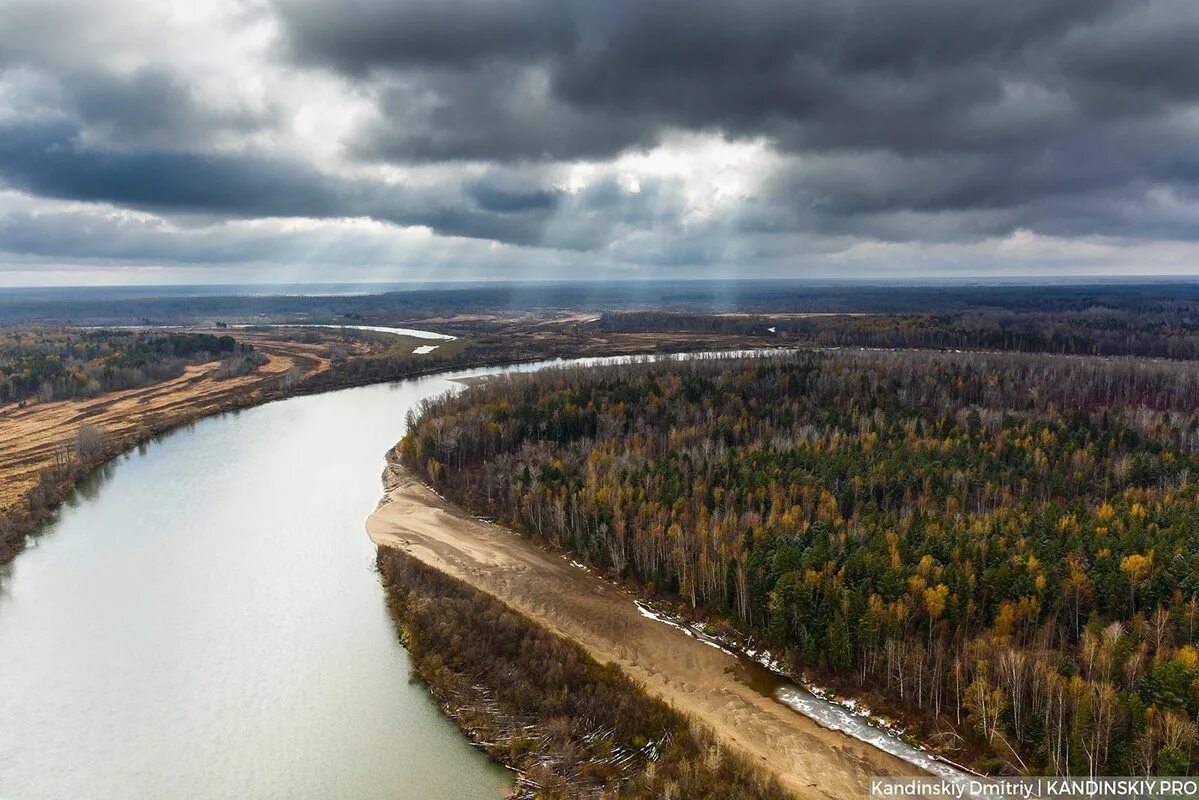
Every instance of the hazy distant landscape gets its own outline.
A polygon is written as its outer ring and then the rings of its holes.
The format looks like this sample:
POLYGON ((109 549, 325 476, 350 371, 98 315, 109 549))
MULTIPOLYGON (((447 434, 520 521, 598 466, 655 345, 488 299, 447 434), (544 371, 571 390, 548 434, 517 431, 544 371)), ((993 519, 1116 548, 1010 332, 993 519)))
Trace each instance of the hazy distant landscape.
POLYGON ((763 314, 852 313, 931 314, 1069 312, 1116 317, 1149 312, 1164 321, 1186 321, 1199 312, 1195 283, 1184 281, 1135 282, 1131 281, 1089 283, 1085 281, 987 284, 846 283, 791 281, 680 281, 598 284, 550 284, 496 283, 464 286, 418 286, 373 293, 345 285, 318 285, 281 294, 264 287, 144 287, 9 290, 0 294, 0 321, 103 325, 280 322, 355 322, 381 324, 428 319, 445 323, 455 316, 642 311, 763 314))

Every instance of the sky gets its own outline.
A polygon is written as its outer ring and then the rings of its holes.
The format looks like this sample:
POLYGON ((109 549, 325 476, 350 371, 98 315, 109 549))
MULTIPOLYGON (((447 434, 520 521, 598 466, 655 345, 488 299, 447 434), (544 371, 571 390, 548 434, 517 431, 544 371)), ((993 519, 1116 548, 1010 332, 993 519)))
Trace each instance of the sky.
POLYGON ((179 283, 756 278, 965 278, 1101 275, 1199 275, 1199 16, 1192 0, 739 0, 0 0, 0 285, 179 283))

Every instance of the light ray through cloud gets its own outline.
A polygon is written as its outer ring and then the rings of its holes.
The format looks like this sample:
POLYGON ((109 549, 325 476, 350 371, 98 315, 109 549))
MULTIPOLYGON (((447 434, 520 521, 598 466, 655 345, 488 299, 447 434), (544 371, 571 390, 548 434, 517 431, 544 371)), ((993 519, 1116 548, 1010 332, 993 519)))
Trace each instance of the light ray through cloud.
POLYGON ((1185 1, 1151 0, 1134 10, 1113 1, 975 5, 926 0, 898 5, 861 0, 731 3, 446 0, 439 4, 374 0, 216 0, 146 4, 123 0, 12 0, 0 4, 0 284, 102 279, 162 282, 295 280, 311 276, 339 281, 717 277, 860 277, 1118 274, 1193 274, 1198 262, 1199 200, 1199 21, 1185 1))

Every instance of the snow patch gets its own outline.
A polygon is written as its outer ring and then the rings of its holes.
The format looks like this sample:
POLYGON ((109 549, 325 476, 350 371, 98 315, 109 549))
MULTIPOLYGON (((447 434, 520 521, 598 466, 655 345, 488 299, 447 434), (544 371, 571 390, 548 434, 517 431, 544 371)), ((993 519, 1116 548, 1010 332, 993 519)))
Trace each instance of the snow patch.
MULTIPOLYGON (((826 728, 842 733, 875 747, 954 784, 966 784, 974 775, 927 751, 921 745, 914 745, 903 739, 904 731, 894 721, 873 714, 865 704, 851 698, 841 698, 824 688, 812 685, 802 686, 796 683, 776 689, 775 699, 826 728)), ((636 599, 635 604, 641 615, 680 630, 692 637, 735 657, 737 653, 713 637, 655 611, 642 601, 636 599)), ((791 680, 782 661, 765 649, 746 648, 741 652, 780 677, 791 680)))
POLYGON ((636 600, 634 603, 641 615, 666 625, 673 627, 698 640, 731 656, 736 657, 736 653, 728 649, 712 638, 700 633, 685 625, 674 621, 652 610, 640 600, 636 600))

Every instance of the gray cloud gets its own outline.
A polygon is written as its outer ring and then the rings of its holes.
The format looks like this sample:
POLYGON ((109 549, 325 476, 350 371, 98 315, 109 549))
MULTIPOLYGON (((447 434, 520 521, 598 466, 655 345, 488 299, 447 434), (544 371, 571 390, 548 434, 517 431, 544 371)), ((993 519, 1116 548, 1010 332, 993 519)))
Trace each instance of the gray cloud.
POLYGON ((527 211, 549 211, 557 207, 562 199, 562 192, 533 187, 522 187, 509 180, 489 178, 481 178, 470 182, 466 188, 470 197, 484 210, 499 213, 515 213, 527 211))
POLYGON ((534 58, 552 52, 565 51, 573 47, 576 33, 569 6, 557 0, 448 0, 389 3, 360 0, 333 3, 322 0, 295 0, 277 4, 280 22, 287 27, 289 53, 300 62, 330 63, 351 74, 362 75, 383 67, 438 64, 455 67, 484 64, 497 60, 534 58))
POLYGON ((565 102, 550 93, 549 76, 541 66, 498 63, 476 70, 438 69, 415 76, 409 74, 378 77, 373 83, 377 96, 378 115, 355 132, 347 141, 350 151, 360 159, 428 163, 463 161, 541 162, 606 158, 633 146, 651 146, 657 142, 661 121, 650 115, 597 113, 565 102))
MULTIPOLYGON (((1199 19, 1190 0, 1014 0, 998 4, 953 0, 606 0, 266 0, 221 6, 204 32, 173 31, 171 38, 140 33, 133 0, 15 0, 0 15, 0 184, 37 196, 144 210, 166 219, 362 218, 506 245, 619 256, 624 263, 676 264, 783 259, 790 248, 853 247, 857 242, 964 244, 1024 231, 1066 239, 1105 237, 1147 242, 1197 240, 1199 218, 1199 19), (625 159, 697 137, 760 145, 760 162, 736 167, 753 173, 734 199, 695 197, 708 162, 692 172, 620 174, 625 159), (305 124, 345 114, 333 139, 304 139, 305 124), (309 80, 326 94, 337 91, 345 105, 314 109, 303 85, 309 80), (278 34, 256 46, 255 27, 278 34), (585 179, 571 178, 579 161, 589 162, 585 179), (242 93, 240 78, 262 86, 242 93)), ((38 246, 11 226, 0 231, 0 250, 49 254, 53 242, 38 246)), ((179 229, 169 225, 137 239, 154 248, 179 229)))
MULTIPOLYGON (((160 150, 95 150, 79 142, 77 129, 63 123, 0 128, 0 173, 11 187, 43 197, 92 201, 150 211, 238 217, 367 217, 404 225, 426 225, 442 234, 524 243, 537 242, 546 202, 499 210, 435 191, 412 192, 405 187, 367 179, 352 180, 324 174, 306 164, 261 154, 220 155, 160 150), (512 211, 527 211, 526 215, 513 215, 512 211)), ((473 194, 497 203, 501 193, 488 194, 487 184, 477 184, 473 194)))
POLYGON ((649 192, 631 193, 608 181, 570 195, 499 171, 458 186, 450 184, 416 189, 368 178, 346 178, 324 173, 300 162, 257 153, 205 154, 156 150, 115 151, 94 149, 80 143, 77 129, 61 122, 0 128, 0 172, 10 187, 39 196, 103 203, 161 213, 235 217, 367 218, 407 226, 426 226, 438 234, 492 240, 503 243, 587 250, 601 245, 606 231, 625 220, 650 216, 643 205, 653 197, 649 192))
MULTIPOLYGON (((631 148, 653 147, 670 130, 706 131, 733 138, 765 137, 797 160, 758 200, 778 207, 747 210, 747 218, 770 217, 772 224, 889 237, 920 238, 920 229, 901 230, 901 218, 942 213, 957 215, 957 236, 992 235, 1023 227, 1060 234, 1162 235, 1161 226, 1125 213, 1150 191, 1164 186, 1188 196, 1197 182, 1195 113, 1199 99, 1199 20, 1186 0, 1076 0, 963 3, 953 0, 802 0, 741 4, 679 0, 555 3, 550 14, 541 3, 455 2, 451 14, 425 14, 421 4, 358 1, 347 14, 341 5, 279 2, 295 50, 355 76, 372 76, 380 114, 350 141, 357 156, 401 163, 457 160, 524 162, 609 158, 631 148), (487 19, 487 29, 454 24, 457 16, 487 19), (346 31, 370 31, 371 46, 346 31), (424 43, 447 42, 432 55, 424 43)), ((1166 232, 1189 239, 1191 219, 1166 232)))
POLYGON ((287 162, 267 156, 206 154, 153 149, 125 151, 91 149, 79 140, 79 129, 67 123, 36 123, 0 128, 0 174, 11 187, 42 196, 98 202, 143 209, 174 212, 227 214, 237 216, 352 216, 381 202, 378 191, 324 176, 304 164, 287 162))
POLYGON ((120 148, 141 147, 201 147, 215 136, 245 135, 277 125, 278 115, 276 109, 250 107, 237 103, 224 107, 214 107, 200 98, 186 76, 164 65, 148 65, 124 76, 92 71, 62 76, 64 111, 85 122, 90 135, 120 148))
MULTIPOLYGON (((976 4, 944 0, 908 0, 880 3, 869 0, 772 0, 751 4, 682 0, 587 2, 534 3, 457 0, 443 13, 427 13, 425 4, 361 0, 350 5, 279 0, 279 8, 294 51, 357 75, 384 73, 406 77, 408 84, 455 108, 461 123, 477 108, 481 120, 494 122, 506 83, 513 99, 530 93, 514 71, 496 76, 495 69, 537 68, 546 76, 547 107, 626 121, 626 136, 611 138, 609 152, 644 143, 646 126, 717 130, 730 135, 770 135, 792 148, 882 147, 904 152, 983 147, 1029 137, 1025 126, 1005 126, 1002 112, 1009 84, 1031 85, 1069 100, 1102 92, 1105 72, 1155 74, 1160 67, 1186 85, 1193 81, 1195 25, 1160 29, 1141 24, 1127 34, 1130 12, 1146 13, 1118 0, 1070 0, 976 4), (1163 39, 1181 60, 1169 61, 1157 48, 1163 39), (369 31, 371 46, 345 31, 369 31), (477 95, 483 87, 494 100, 480 106, 477 95)), ((551 125, 522 128, 524 137, 541 130, 540 142, 528 148, 557 158, 574 155, 551 125)), ((520 127, 519 115, 511 111, 506 125, 495 133, 501 144, 495 156, 506 158, 505 127, 520 127)), ((1187 17, 1185 6, 1175 4, 1168 20, 1187 17)), ((397 118, 407 109, 397 105, 390 109, 397 118)), ((1193 86, 1182 97, 1194 99, 1193 86)))

